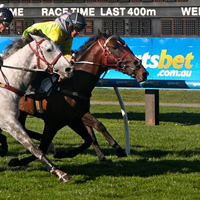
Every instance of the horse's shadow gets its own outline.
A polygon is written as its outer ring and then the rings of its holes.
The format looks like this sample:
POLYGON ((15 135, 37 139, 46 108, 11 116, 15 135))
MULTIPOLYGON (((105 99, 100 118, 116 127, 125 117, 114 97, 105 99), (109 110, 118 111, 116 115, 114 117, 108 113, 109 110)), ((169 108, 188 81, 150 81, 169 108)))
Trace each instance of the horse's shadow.
POLYGON ((117 177, 140 177, 147 178, 149 177, 163 175, 167 173, 181 174, 185 174, 197 172, 200 172, 200 167, 199 169, 200 161, 194 160, 196 161, 189 161, 180 159, 178 160, 158 160, 139 159, 135 161, 130 161, 126 160, 115 162, 106 162, 104 163, 94 162, 82 165, 74 166, 62 165, 62 169, 64 169, 64 171, 68 170, 68 173, 72 175, 81 175, 85 177, 85 180, 81 182, 85 182, 88 180, 93 180, 97 178, 98 177, 106 176, 117 177))
MULTIPOLYGON (((67 170, 70 174, 75 175, 81 175, 85 176, 85 182, 88 180, 94 179, 101 176, 111 176, 116 177, 125 176, 132 177, 136 176, 143 177, 148 177, 162 175, 168 173, 180 173, 184 174, 185 173, 200 172, 200 160, 196 160, 190 161, 182 158, 187 158, 193 156, 200 156, 200 149, 194 150, 172 151, 154 150, 150 150, 142 151, 132 150, 130 154, 131 155, 139 156, 139 158, 134 161, 129 161, 128 157, 124 159, 122 158, 116 159, 113 152, 113 155, 110 149, 103 149, 104 153, 107 154, 107 158, 111 158, 104 162, 100 162, 97 160, 93 162, 82 165, 78 165, 68 166, 67 161, 62 162, 62 169, 67 170), (174 160, 170 159, 166 159, 165 157, 171 155, 181 158, 174 160)), ((95 154, 92 149, 88 149, 84 154, 95 154)))
MULTIPOLYGON (((98 177, 104 176, 121 177, 121 176, 132 177, 138 176, 139 177, 149 177, 161 175, 168 173, 177 173, 186 174, 196 172, 200 172, 200 160, 189 160, 183 159, 184 157, 199 156, 200 154, 200 149, 195 150, 175 151, 152 150, 140 151, 135 150, 131 150, 130 156, 134 155, 138 157, 134 160, 130 161, 128 157, 126 158, 116 158, 110 149, 103 149, 104 153, 107 154, 108 160, 104 162, 100 162, 96 157, 96 161, 90 162, 86 164, 72 164, 71 159, 54 159, 54 163, 58 162, 61 169, 67 172, 71 175, 80 175, 84 177, 80 179, 82 180, 77 179, 73 180, 77 183, 83 183, 89 180, 94 180, 98 177), (182 157, 179 159, 166 159, 165 157, 170 155, 174 155, 177 157, 182 157)), ((13 168, 13 170, 20 170, 33 171, 36 169, 32 166, 30 169, 29 167, 13 168)), ((91 149, 87 149, 83 154, 84 155, 90 154, 95 156, 95 152, 91 149)), ((8 169, 4 166, 0 166, 0 172, 8 169)), ((40 170, 46 170, 41 164, 40 170)), ((37 168, 38 171, 38 165, 37 168)))
MULTIPOLYGON (((180 113, 175 112, 171 113, 160 113, 159 116, 159 121, 162 122, 170 122, 179 123, 187 125, 191 125, 200 124, 200 113, 190 113, 184 112, 180 113)), ((102 118, 109 119, 122 119, 121 113, 119 112, 113 112, 111 113, 93 113, 94 116, 98 119, 102 118)), ((128 112, 128 118, 129 120, 144 121, 145 119, 145 115, 144 113, 140 113, 128 112)))

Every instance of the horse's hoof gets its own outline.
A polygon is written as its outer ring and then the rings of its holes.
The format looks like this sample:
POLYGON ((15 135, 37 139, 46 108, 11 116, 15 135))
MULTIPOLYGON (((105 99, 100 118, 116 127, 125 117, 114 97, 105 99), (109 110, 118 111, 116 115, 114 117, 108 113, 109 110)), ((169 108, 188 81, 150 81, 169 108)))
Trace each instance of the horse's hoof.
POLYGON ((11 159, 8 164, 8 166, 12 167, 15 166, 13 167, 18 166, 22 166, 20 164, 20 160, 17 158, 13 159, 11 159))
POLYGON ((65 152, 63 151, 58 151, 58 152, 54 154, 54 158, 64 158, 65 156, 65 152))
POLYGON ((66 174, 59 178, 60 181, 65 183, 71 180, 72 178, 72 177, 66 174))
POLYGON ((119 157, 127 157, 127 155, 123 149, 122 148, 118 148, 120 149, 117 149, 116 155, 119 157))
POLYGON ((75 157, 70 154, 70 153, 62 151, 58 151, 58 152, 54 154, 54 158, 70 158, 75 157))
POLYGON ((8 152, 8 148, 5 147, 4 149, 1 145, 0 150, 0 156, 2 157, 6 156, 7 152, 8 152))
POLYGON ((53 142, 51 142, 51 145, 50 143, 49 147, 47 151, 47 154, 53 154, 57 151, 56 150, 55 146, 53 142))
POLYGON ((6 156, 7 152, 8 151, 0 150, 0 156, 2 157, 6 156))
POLYGON ((106 157, 104 155, 103 157, 99 157, 99 161, 103 162, 106 161, 106 157))
POLYGON ((60 181, 65 183, 66 182, 70 181, 72 178, 71 176, 70 176, 66 173, 60 170, 53 167, 50 171, 50 173, 55 174, 58 176, 60 181))

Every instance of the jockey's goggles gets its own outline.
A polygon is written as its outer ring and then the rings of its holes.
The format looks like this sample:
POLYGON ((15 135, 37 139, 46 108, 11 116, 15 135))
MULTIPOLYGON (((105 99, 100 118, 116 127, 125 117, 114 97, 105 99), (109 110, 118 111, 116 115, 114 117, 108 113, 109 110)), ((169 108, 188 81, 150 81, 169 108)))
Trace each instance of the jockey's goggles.
POLYGON ((1 23, 5 26, 3 27, 9 27, 10 25, 10 23, 6 21, 2 21, 1 23))
POLYGON ((82 32, 80 31, 84 30, 76 27, 73 29, 77 32, 82 32))
POLYGON ((81 32, 85 27, 86 26, 81 24, 81 25, 76 24, 74 28, 75 31, 77 32, 81 32))

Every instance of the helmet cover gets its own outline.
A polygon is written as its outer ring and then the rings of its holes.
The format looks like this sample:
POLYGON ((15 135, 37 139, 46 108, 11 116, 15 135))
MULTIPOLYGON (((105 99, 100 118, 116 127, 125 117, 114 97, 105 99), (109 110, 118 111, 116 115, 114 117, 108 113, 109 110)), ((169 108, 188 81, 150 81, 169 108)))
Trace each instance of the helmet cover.
POLYGON ((3 7, 1 8, 0 9, 0 22, 8 22, 10 24, 12 22, 13 18, 13 16, 12 12, 8 9, 4 7, 3 7))

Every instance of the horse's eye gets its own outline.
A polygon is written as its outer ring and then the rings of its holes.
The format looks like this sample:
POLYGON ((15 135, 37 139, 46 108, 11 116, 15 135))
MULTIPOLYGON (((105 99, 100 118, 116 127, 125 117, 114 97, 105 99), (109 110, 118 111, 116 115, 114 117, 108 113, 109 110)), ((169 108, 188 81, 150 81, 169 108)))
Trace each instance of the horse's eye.
POLYGON ((118 46, 117 45, 112 47, 114 50, 118 49, 118 46))

